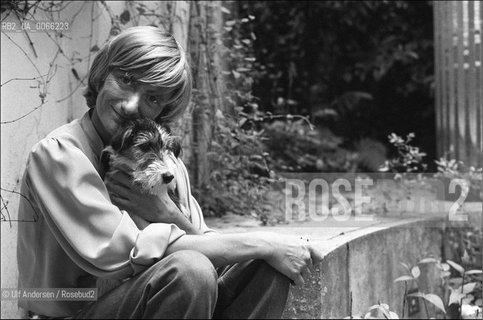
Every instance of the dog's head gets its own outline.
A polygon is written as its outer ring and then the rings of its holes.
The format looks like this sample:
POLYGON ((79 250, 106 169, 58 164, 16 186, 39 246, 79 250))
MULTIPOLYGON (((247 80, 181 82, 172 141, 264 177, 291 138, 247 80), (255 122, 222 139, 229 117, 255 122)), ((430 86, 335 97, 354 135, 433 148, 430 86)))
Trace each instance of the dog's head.
POLYGON ((178 139, 170 134, 169 128, 161 126, 152 120, 146 119, 138 119, 129 122, 120 129, 112 138, 110 146, 104 149, 101 158, 101 164, 105 173, 106 172, 123 166, 131 169, 133 181, 140 186, 142 191, 147 193, 158 192, 159 187, 166 186, 173 180, 174 176, 170 167, 175 164, 169 160, 168 153, 172 153, 177 158, 182 150, 178 139))

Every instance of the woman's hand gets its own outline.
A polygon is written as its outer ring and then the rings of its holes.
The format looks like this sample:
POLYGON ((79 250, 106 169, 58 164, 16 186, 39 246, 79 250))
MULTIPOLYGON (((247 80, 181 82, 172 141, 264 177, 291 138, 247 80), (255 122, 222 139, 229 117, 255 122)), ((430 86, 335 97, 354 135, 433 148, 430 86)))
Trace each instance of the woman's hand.
POLYGON ((308 239, 298 236, 281 236, 276 234, 272 234, 265 240, 271 243, 272 247, 271 253, 266 260, 269 264, 280 272, 288 277, 297 285, 304 284, 304 277, 306 277, 308 272, 313 272, 314 268, 314 264, 319 264, 323 257, 323 254, 312 245, 308 239))
POLYGON ((149 222, 174 223, 177 216, 182 214, 178 208, 166 193, 166 195, 154 195, 142 193, 138 187, 132 183, 128 174, 123 171, 117 171, 113 174, 105 176, 105 183, 111 198, 111 201, 121 209, 125 210, 131 214, 139 216, 149 222))
POLYGON ((117 171, 111 175, 106 175, 105 182, 107 188, 112 202, 121 209, 126 210, 139 228, 144 229, 150 223, 171 223, 176 225, 181 229, 185 231, 189 234, 201 234, 200 230, 196 229, 187 218, 179 209, 167 194, 154 195, 142 193, 138 187, 133 184, 128 174, 123 171, 117 171))

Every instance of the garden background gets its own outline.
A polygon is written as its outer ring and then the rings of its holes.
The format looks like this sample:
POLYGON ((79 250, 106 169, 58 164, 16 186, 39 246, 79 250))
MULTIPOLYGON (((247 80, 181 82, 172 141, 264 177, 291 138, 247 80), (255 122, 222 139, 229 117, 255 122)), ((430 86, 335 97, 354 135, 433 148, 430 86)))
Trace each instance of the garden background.
MULTIPOLYGON (((285 172, 341 173, 374 172, 381 170, 392 172, 436 172, 439 168, 443 173, 472 178, 481 191, 482 137, 481 6, 447 1, 436 10, 433 1, 261 1, 161 1, 3 1, 2 5, 1 72, 1 139, 2 287, 16 287, 16 223, 16 212, 19 196, 19 184, 24 168, 26 156, 32 145, 55 128, 80 116, 87 110, 82 93, 90 63, 101 46, 120 31, 133 25, 154 25, 173 33, 189 55, 195 81, 192 104, 176 130, 183 139, 183 157, 191 176, 193 191, 206 216, 249 215, 264 225, 277 225, 284 222, 283 214, 277 214, 265 197, 285 172), (67 22, 68 28, 60 31, 8 30, 4 22, 27 22, 67 22), (448 33, 461 35, 461 42, 454 36, 454 55, 443 45, 448 33), (466 62, 478 67, 473 75, 471 68, 458 79, 458 72, 466 62), (480 86, 468 87, 461 81, 451 85, 453 79, 479 80, 480 86), (467 93, 459 107, 463 114, 455 106, 465 89, 467 93), (461 68, 442 68, 449 60, 461 68), (464 30, 462 21, 476 21, 464 30), (447 11, 462 14, 448 16, 447 11)), ((16 311, 2 302, 2 317, 16 311)))

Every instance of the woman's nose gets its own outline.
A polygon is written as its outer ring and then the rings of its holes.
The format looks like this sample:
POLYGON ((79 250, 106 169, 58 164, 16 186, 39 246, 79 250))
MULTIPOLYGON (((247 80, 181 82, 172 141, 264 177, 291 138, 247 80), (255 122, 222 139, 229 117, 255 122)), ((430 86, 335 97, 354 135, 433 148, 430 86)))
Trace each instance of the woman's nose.
POLYGON ((126 117, 134 119, 139 117, 139 109, 140 97, 140 93, 136 92, 133 92, 128 94, 121 108, 123 113, 126 117))

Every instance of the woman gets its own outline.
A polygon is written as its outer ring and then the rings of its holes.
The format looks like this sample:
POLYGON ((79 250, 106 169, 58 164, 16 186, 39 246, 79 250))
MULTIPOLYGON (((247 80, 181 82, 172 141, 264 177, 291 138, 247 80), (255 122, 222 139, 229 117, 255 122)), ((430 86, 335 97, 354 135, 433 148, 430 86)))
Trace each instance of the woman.
POLYGON ((119 285, 94 302, 78 301, 19 301, 19 305, 33 315, 53 317, 102 318, 209 318, 213 317, 262 318, 280 317, 286 301, 290 281, 301 285, 308 269, 322 258, 307 240, 264 232, 237 234, 217 234, 206 227, 199 206, 190 194, 186 170, 181 161, 176 160, 178 180, 185 186, 190 216, 186 217, 172 202, 160 197, 142 194, 131 184, 127 173, 104 177, 98 166, 101 151, 119 127, 128 120, 143 117, 165 124, 174 123, 184 112, 190 100, 192 80, 184 52, 172 36, 154 27, 135 27, 127 30, 106 44, 98 53, 90 70, 88 87, 84 96, 90 109, 83 117, 55 130, 34 146, 29 156, 22 186, 24 196, 19 207, 19 219, 38 215, 38 222, 19 225, 18 248, 19 288, 93 288, 98 278, 123 280, 119 285))

